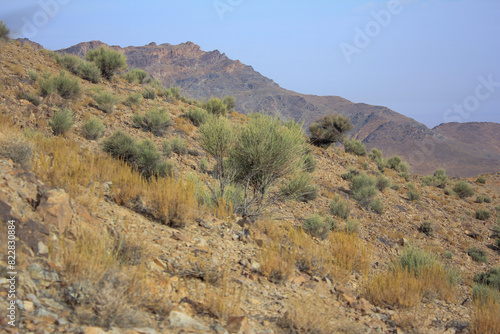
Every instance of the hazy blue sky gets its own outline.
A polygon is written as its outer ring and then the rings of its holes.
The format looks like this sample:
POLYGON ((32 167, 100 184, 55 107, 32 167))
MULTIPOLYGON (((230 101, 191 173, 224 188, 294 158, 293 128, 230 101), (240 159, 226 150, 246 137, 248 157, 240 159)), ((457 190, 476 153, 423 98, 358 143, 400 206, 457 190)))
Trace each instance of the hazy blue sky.
POLYGON ((124 46, 147 44, 151 42, 176 44, 189 41, 199 44, 204 51, 218 49, 232 59, 238 59, 276 82, 282 87, 302 93, 321 95, 339 95, 352 101, 386 106, 431 127, 446 121, 500 121, 500 0, 392 0, 388 1, 334 0, 153 0, 149 1, 115 0, 0 0, 0 17, 11 30, 13 37, 27 37, 51 49, 65 48, 83 41, 100 40, 108 44, 124 46))

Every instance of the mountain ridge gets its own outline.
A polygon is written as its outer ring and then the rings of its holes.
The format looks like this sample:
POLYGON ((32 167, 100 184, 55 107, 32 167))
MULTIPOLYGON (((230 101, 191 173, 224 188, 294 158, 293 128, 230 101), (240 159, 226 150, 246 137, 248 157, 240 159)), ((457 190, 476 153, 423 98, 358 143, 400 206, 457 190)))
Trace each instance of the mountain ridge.
POLYGON ((438 168, 445 168, 451 176, 471 176, 499 171, 500 155, 489 153, 487 149, 474 149, 484 140, 464 146, 457 142, 457 135, 448 131, 445 136, 411 118, 398 113, 386 107, 353 102, 338 96, 323 96, 303 94, 288 90, 238 60, 232 60, 218 50, 204 51, 196 44, 190 41, 176 45, 151 43, 143 46, 111 46, 99 41, 81 43, 57 52, 77 55, 83 57, 88 50, 102 46, 106 46, 123 53, 127 56, 129 68, 139 68, 147 71, 154 78, 159 80, 165 86, 179 86, 185 95, 197 99, 205 99, 230 95, 236 97, 236 109, 246 114, 257 111, 277 115, 285 119, 292 119, 303 122, 306 127, 317 119, 331 113, 341 114, 349 118, 355 127, 349 135, 361 141, 370 149, 376 147, 382 150, 385 156, 399 155, 409 162, 413 172, 421 174, 431 174, 438 168))

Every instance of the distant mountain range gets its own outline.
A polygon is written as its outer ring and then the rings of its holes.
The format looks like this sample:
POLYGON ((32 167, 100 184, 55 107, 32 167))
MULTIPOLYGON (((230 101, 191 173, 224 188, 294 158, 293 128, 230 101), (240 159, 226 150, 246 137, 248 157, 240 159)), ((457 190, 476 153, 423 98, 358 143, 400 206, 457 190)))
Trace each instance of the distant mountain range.
MULTIPOLYGON (((412 172, 423 174, 431 174, 438 168, 445 168, 449 175, 465 177, 500 171, 500 123, 453 123, 443 124, 432 129, 410 118, 384 107, 352 102, 337 96, 326 96, 306 95, 281 88, 278 84, 237 60, 232 60, 217 50, 206 52, 201 50, 199 46, 191 42, 176 45, 164 44, 158 45, 154 43, 138 47, 128 47, 108 46, 123 53, 127 56, 129 68, 143 68, 166 86, 174 85, 182 88, 183 94, 192 98, 201 99, 231 95, 237 99, 236 110, 243 113, 262 112, 278 115, 286 119, 302 120, 306 126, 318 118, 331 113, 337 113, 347 116, 355 126, 350 136, 362 140, 368 149, 376 147, 382 150, 387 157, 397 153, 410 163, 412 172)), ((91 49, 109 45, 98 41, 91 41, 78 44, 58 52, 78 55, 82 57, 91 49)))

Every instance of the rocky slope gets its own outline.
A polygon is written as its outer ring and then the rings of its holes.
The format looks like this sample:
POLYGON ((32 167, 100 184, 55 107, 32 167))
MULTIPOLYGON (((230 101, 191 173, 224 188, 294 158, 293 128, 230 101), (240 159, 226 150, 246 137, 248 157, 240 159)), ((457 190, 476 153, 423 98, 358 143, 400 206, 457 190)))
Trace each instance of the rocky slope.
MULTIPOLYGON (((341 176, 353 168, 377 177, 377 165, 367 158, 348 154, 340 147, 311 148, 318 167, 311 177, 319 189, 317 198, 308 202, 277 202, 278 216, 251 224, 230 213, 222 213, 202 204, 191 208, 196 214, 183 228, 173 228, 162 224, 146 210, 148 205, 138 196, 129 201, 120 201, 118 195, 128 191, 116 175, 104 174, 117 166, 117 161, 105 160, 101 147, 102 140, 87 140, 82 133, 82 123, 90 117, 97 117, 106 125, 105 138, 120 129, 139 139, 150 139, 159 147, 165 139, 181 136, 190 150, 190 154, 175 153, 167 160, 175 165, 176 179, 189 181, 211 177, 198 167, 205 156, 199 145, 197 129, 183 115, 192 105, 180 100, 171 101, 160 96, 153 100, 144 100, 136 109, 119 102, 110 114, 97 109, 93 97, 99 91, 108 90, 123 101, 130 93, 143 91, 144 86, 130 84, 120 78, 95 84, 79 79, 82 90, 79 96, 66 100, 54 95, 39 100, 38 106, 18 97, 20 92, 29 92, 38 98, 39 84, 34 75, 57 74, 61 68, 49 54, 10 41, 0 45, 0 151, 17 138, 26 145, 33 145, 32 161, 23 168, 3 153, 0 157, 0 217, 2 224, 0 239, 0 310, 9 307, 7 271, 7 222, 12 219, 16 223, 17 250, 16 327, 9 326, 5 311, 0 312, 0 331, 10 333, 83 333, 87 334, 224 333, 471 333, 476 309, 471 300, 472 277, 500 263, 500 251, 494 244, 493 229, 496 225, 500 202, 500 173, 484 175, 484 184, 472 179, 463 179, 475 192, 473 197, 461 199, 448 190, 459 180, 450 178, 446 191, 434 186, 425 186, 418 175, 410 174, 407 181, 392 169, 384 171, 392 186, 378 193, 384 209, 379 215, 353 200, 349 183, 341 176), (387 272, 390 264, 410 244, 433 253, 444 264, 456 269, 463 278, 448 298, 431 293, 423 294, 410 308, 384 304, 370 299, 366 288, 379 274, 387 272), (350 208, 349 221, 336 217, 337 228, 328 239, 313 238, 301 231, 303 220, 316 212, 331 216, 330 202, 337 196, 343 196, 350 208), (157 107, 166 108, 173 122, 164 134, 157 136, 132 126, 131 115, 157 107), (365 265, 364 269, 340 270, 331 275, 311 268, 326 256, 343 254, 365 265), (73 109, 75 125, 64 137, 53 137, 48 124, 54 112, 62 108, 73 109), (464 252, 473 246, 485 252, 489 264, 474 261, 464 252), (314 254, 308 268, 303 262, 287 263, 288 255, 314 254), (289 275, 280 278, 265 270, 271 261, 289 275), (475 212, 482 207, 492 214, 485 220, 476 219, 475 212), (426 235, 419 227, 427 220, 435 233, 426 235), (415 188, 421 199, 411 201, 407 192, 415 188), (490 202, 476 203, 476 195, 488 196, 490 202), (345 233, 348 224, 354 224, 357 233, 345 233), (345 248, 332 251, 344 239, 345 248), (271 253, 273 244, 278 246, 278 252, 271 253)), ((233 112, 229 117, 233 122, 245 122, 245 116, 233 112)))
MULTIPOLYGON (((231 95, 236 98, 238 111, 245 113, 257 111, 262 111, 305 122, 306 126, 318 118, 330 113, 339 113, 349 117, 355 126, 350 135, 364 142, 369 149, 376 147, 382 150, 386 156, 397 154, 409 161, 413 172, 424 174, 431 174, 438 168, 445 168, 451 176, 474 176, 482 173, 497 172, 500 161, 499 155, 492 155, 486 148, 481 150, 485 141, 484 137, 475 142, 473 137, 469 137, 469 145, 464 146, 454 138, 441 136, 439 132, 429 129, 416 121, 384 107, 351 102, 338 96, 318 96, 302 94, 284 89, 274 82, 237 60, 232 60, 217 50, 206 52, 201 50, 199 46, 191 42, 187 42, 177 45, 151 43, 145 46, 123 48, 111 46, 127 55, 129 67, 144 69, 167 86, 173 85, 181 87, 185 95, 198 99, 231 95)), ((98 41, 82 43, 60 51, 83 57, 87 51, 105 44, 98 41)))

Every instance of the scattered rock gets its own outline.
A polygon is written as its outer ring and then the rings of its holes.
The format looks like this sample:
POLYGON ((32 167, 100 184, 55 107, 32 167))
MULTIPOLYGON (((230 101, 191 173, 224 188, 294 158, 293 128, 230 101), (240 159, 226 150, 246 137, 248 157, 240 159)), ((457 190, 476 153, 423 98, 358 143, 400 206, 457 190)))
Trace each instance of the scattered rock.
POLYGON ((174 328, 192 329, 197 330, 209 332, 209 328, 206 326, 197 321, 188 315, 185 314, 180 312, 175 311, 171 311, 169 316, 170 326, 174 328))

